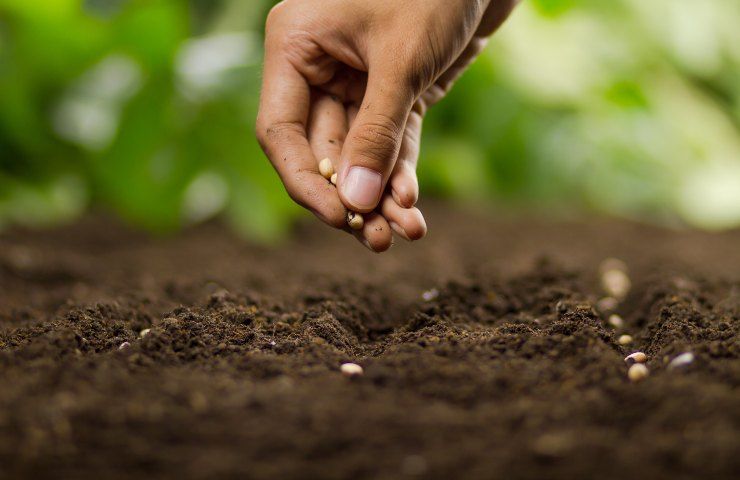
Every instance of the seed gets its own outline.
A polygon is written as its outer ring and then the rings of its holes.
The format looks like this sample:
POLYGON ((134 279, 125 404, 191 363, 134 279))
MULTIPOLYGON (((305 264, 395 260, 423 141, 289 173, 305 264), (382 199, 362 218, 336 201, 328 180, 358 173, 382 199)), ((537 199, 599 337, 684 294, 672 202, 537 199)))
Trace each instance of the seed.
POLYGON ((682 367, 690 364, 694 361, 695 357, 693 353, 689 352, 685 352, 677 356, 669 362, 668 368, 672 370, 673 369, 682 367))
POLYGON ((343 375, 349 377, 354 377, 363 375, 364 371, 360 365, 353 363, 345 363, 340 366, 340 370, 343 375))
POLYGON ((629 365, 631 365, 637 363, 645 363, 647 360, 647 356, 645 353, 641 352, 638 351, 631 354, 626 357, 625 357, 624 361, 629 365))
POLYGON ((337 177, 338 177, 337 173, 333 173, 330 178, 330 182, 334 185, 338 184, 337 183, 337 177))
POLYGON ((633 342, 633 337, 630 335, 624 334, 619 337, 617 341, 621 345, 627 345, 633 342))
POLYGON ((608 319, 608 323, 613 327, 618 329, 623 327, 624 323, 623 319, 619 315, 613 314, 608 319))
POLYGON ((322 176, 327 179, 330 179, 334 173, 333 164, 329 158, 325 158, 320 161, 319 166, 319 171, 322 176))
POLYGON ((607 294, 618 299, 623 299, 629 291, 631 287, 631 282, 625 271, 613 269, 614 270, 608 270, 602 273, 601 280, 602 287, 607 294))
POLYGON ((649 370, 644 364, 640 363, 636 363, 629 367, 628 372, 628 377, 630 381, 635 382, 639 382, 645 379, 649 374, 649 370))
POLYGON ((149 334, 151 330, 150 328, 146 328, 146 329, 141 330, 139 334, 139 337, 142 338, 148 334, 149 334))
POLYGON ((128 341, 124 341, 123 343, 119 345, 118 349, 120 350, 124 350, 130 347, 130 343, 128 341))
POLYGON ((354 230, 359 230, 363 228, 364 224, 364 219, 362 215, 358 213, 349 211, 347 215, 347 222, 350 227, 354 230))

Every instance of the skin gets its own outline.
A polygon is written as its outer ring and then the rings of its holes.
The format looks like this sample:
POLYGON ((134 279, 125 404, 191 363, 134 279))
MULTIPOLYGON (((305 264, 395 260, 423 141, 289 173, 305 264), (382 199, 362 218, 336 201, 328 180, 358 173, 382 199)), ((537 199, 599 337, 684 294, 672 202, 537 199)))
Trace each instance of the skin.
POLYGON ((372 251, 383 252, 392 245, 392 230, 408 241, 419 240, 428 232, 423 215, 415 206, 419 193, 416 173, 423 117, 429 107, 440 101, 484 47, 488 38, 508 16, 518 0, 285 0, 272 9, 267 19, 263 83, 256 132, 260 144, 275 168, 291 198, 331 226, 348 231, 372 251), (353 165, 369 169, 371 177, 380 179, 378 194, 364 204, 358 204, 351 199, 348 173, 353 165), (318 162, 325 157, 330 158, 339 177, 336 187, 319 174, 318 162), (347 209, 363 213, 366 225, 359 232, 349 229, 346 222, 347 209))

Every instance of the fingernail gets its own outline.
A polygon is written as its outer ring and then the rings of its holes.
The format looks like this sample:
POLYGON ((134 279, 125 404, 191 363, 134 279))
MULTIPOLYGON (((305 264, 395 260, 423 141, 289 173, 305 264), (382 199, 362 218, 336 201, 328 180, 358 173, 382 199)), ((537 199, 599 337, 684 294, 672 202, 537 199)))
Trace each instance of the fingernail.
POLYGON ((377 172, 364 167, 354 166, 350 168, 345 178, 342 186, 344 195, 353 206, 360 209, 374 208, 379 200, 381 189, 382 179, 381 174, 377 172))
POLYGON ((394 222, 389 222, 389 224, 394 231, 400 236, 406 240, 411 242, 411 240, 402 227, 401 226, 394 222))

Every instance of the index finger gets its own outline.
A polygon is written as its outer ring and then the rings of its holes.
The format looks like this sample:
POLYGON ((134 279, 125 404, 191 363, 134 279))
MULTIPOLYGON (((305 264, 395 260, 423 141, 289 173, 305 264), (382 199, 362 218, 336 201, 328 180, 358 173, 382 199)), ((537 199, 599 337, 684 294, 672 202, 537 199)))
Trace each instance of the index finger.
POLYGON ((310 109, 310 87, 307 81, 295 68, 282 52, 273 48, 266 48, 266 55, 256 132, 257 137, 262 147, 281 179, 288 193, 294 201, 311 211, 329 225, 339 228, 346 227, 346 210, 339 198, 336 188, 318 172, 318 162, 313 153, 306 134, 306 125, 310 109))

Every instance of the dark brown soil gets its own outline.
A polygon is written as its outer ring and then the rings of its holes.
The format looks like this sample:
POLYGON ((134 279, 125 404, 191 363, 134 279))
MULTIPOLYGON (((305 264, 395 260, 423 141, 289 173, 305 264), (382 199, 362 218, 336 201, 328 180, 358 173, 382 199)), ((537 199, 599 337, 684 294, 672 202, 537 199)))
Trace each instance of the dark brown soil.
POLYGON ((717 234, 675 232, 615 221, 557 223, 498 219, 435 206, 428 213, 431 235, 417 245, 396 245, 387 255, 373 255, 343 235, 309 222, 287 244, 273 248, 248 246, 217 224, 203 226, 171 239, 150 239, 99 217, 52 232, 9 232, 0 237, 0 478, 434 478, 579 479, 738 478, 740 457, 740 232, 717 234), (615 331, 593 307, 603 295, 597 276, 601 260, 617 256, 628 264, 634 288, 617 310, 626 319, 623 331, 615 331), (623 356, 638 349, 649 355, 650 377, 638 384, 628 382, 623 356), (365 367, 365 376, 348 380, 338 372, 344 361, 354 361, 365 367), (666 366, 677 354, 694 352, 694 363, 674 370, 666 366), (626 349, 615 341, 625 331, 634 335, 635 343, 626 349), (438 297, 425 301, 421 296, 434 288, 438 297))

